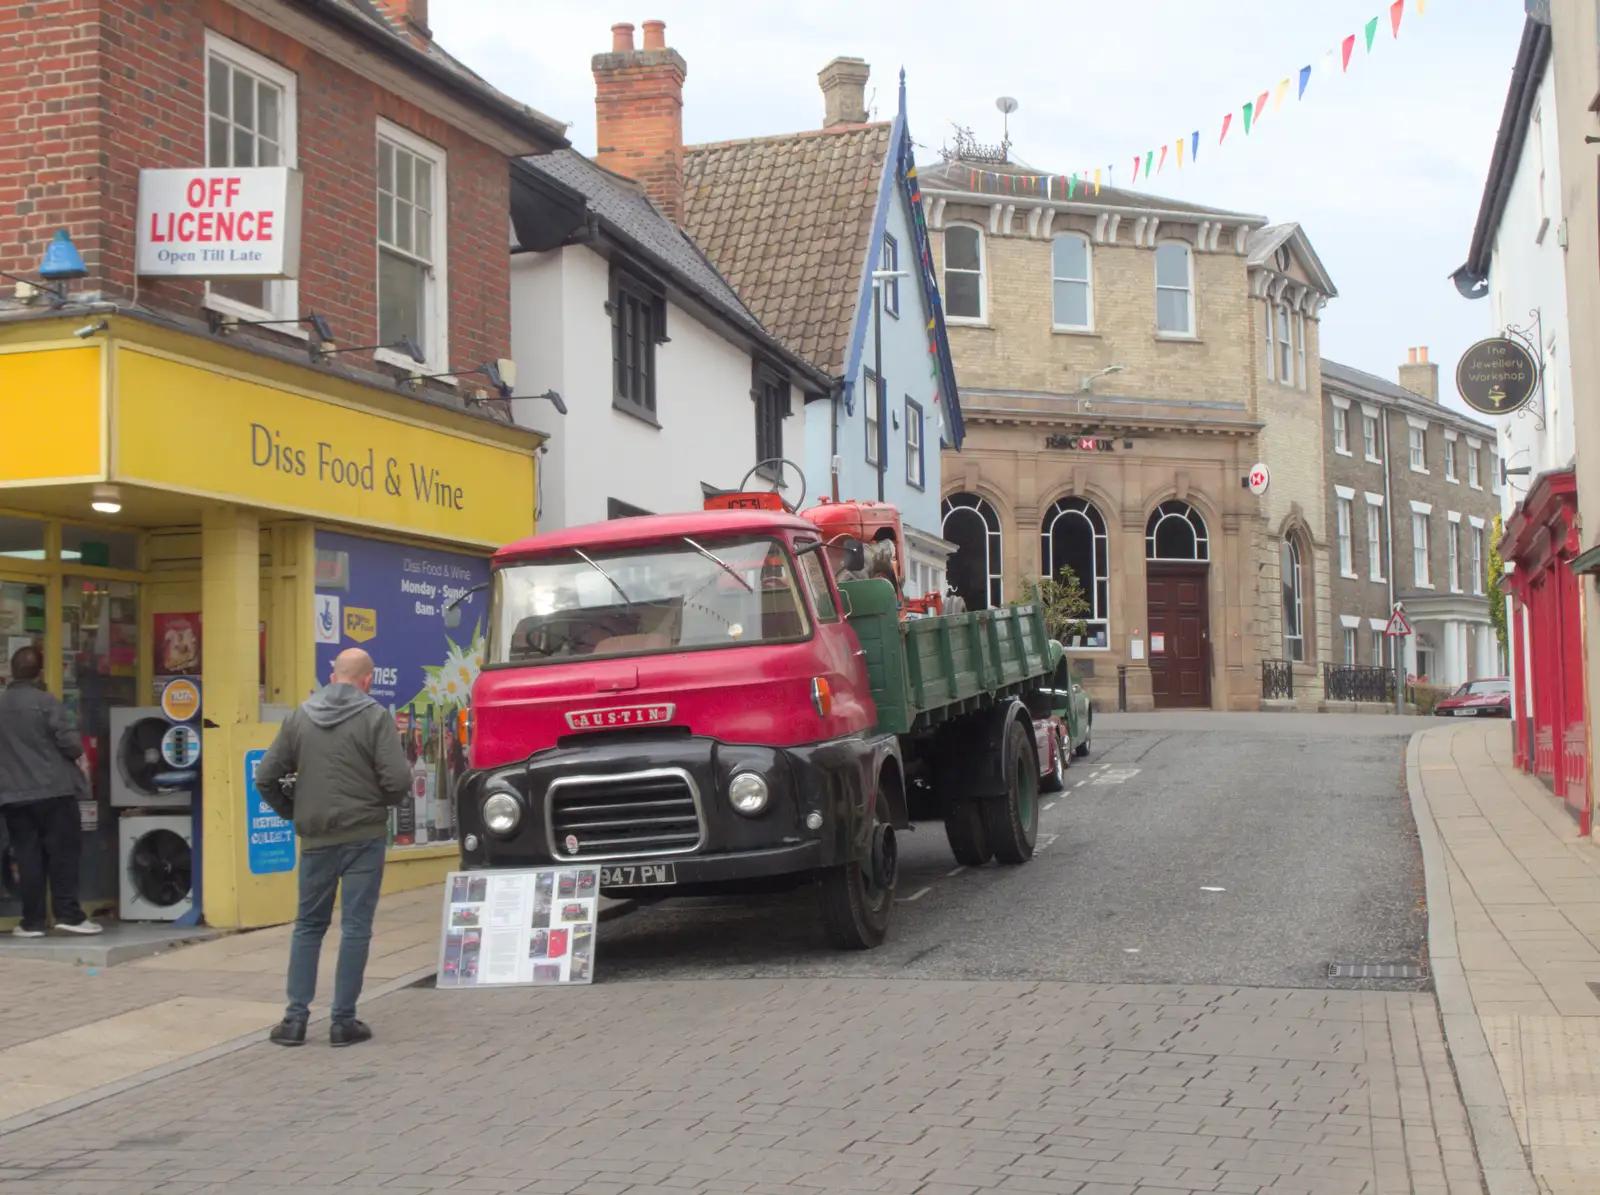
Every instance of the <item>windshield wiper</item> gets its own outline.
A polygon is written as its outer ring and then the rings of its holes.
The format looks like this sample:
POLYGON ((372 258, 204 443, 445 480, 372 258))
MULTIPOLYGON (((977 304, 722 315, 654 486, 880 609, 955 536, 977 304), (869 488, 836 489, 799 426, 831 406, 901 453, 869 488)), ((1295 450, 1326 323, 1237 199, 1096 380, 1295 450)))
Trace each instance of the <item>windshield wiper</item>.
POLYGON ((750 592, 754 592, 753 587, 733 568, 723 560, 689 537, 683 536, 683 541, 702 556, 716 564, 742 585, 750 592))
POLYGON ((621 597, 626 609, 631 610, 632 604, 631 600, 623 589, 613 576, 579 549, 573 549, 574 553, 588 565, 603 576, 621 597))

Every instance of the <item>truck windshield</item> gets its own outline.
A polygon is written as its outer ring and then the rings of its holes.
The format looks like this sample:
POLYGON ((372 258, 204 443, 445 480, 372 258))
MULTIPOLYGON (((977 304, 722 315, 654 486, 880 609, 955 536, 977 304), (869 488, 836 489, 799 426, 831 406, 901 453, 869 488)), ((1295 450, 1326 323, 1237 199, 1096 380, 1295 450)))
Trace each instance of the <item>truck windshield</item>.
POLYGON ((792 559, 783 544, 767 537, 758 539, 689 541, 621 551, 578 553, 497 569, 494 578, 488 664, 527 664, 802 640, 810 634, 809 620, 797 590, 792 559))

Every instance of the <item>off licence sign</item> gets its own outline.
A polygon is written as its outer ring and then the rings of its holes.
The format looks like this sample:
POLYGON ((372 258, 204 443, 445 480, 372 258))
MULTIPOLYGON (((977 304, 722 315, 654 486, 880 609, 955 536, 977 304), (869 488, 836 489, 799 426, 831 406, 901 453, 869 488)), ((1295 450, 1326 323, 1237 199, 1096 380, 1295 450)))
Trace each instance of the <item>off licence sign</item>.
POLYGON ((285 166, 231 169, 149 169, 140 171, 137 230, 137 273, 148 276, 292 278, 298 274, 301 204, 301 174, 285 166))

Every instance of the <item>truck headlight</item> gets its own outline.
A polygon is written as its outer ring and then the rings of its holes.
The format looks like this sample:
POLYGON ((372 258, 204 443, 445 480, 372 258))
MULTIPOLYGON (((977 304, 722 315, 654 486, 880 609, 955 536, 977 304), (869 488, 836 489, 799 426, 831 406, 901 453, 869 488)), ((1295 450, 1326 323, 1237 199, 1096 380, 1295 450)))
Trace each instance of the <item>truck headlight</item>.
POLYGON ((740 772, 731 779, 728 786, 728 798, 734 809, 743 815, 752 816, 759 814, 768 804, 769 790, 766 782, 760 775, 750 772, 740 772))
POLYGON ((483 821, 486 829, 500 837, 507 837, 516 830, 522 815, 522 804, 515 794, 504 789, 491 792, 484 800, 482 808, 483 821))

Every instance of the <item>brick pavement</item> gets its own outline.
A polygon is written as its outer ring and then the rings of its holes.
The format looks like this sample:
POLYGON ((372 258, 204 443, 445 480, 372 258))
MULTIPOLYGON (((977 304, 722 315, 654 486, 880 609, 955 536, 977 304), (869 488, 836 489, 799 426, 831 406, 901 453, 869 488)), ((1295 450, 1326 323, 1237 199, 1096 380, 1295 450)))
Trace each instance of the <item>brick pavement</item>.
POLYGON ((302 1195, 374 1192, 759 1192, 850 1191, 939 1195, 996 1191, 1102 1195, 1190 1191, 1231 1195, 1465 1195, 1482 1191, 1433 1000, 1429 994, 944 981, 785 979, 600 984, 588 989, 455 992, 406 989, 369 1006, 379 1042, 354 1050, 250 1048, 0 1138, 0 1195, 61 1195, 234 1192, 289 1185, 302 1195))

